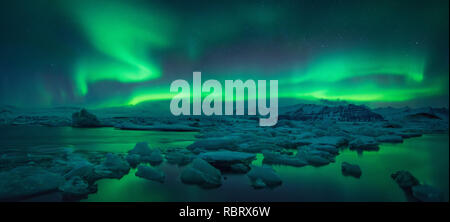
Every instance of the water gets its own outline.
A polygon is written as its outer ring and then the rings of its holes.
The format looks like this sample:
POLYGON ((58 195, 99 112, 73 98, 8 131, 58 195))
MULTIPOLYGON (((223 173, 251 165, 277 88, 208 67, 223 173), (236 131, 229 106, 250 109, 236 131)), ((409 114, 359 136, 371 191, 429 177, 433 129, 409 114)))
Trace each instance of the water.
MULTIPOLYGON (((135 170, 131 170, 129 174, 120 179, 103 179, 98 181, 98 192, 90 195, 86 201, 407 201, 404 193, 390 177, 390 174, 398 170, 408 170, 422 182, 436 187, 444 192, 445 200, 449 201, 449 137, 448 134, 426 135, 421 137, 408 139, 401 144, 382 144, 379 151, 359 153, 345 149, 336 158, 336 163, 321 167, 308 167, 272 166, 284 181, 282 185, 273 189, 254 190, 249 184, 248 178, 244 175, 227 175, 222 186, 216 189, 202 189, 196 186, 182 184, 179 178, 179 174, 183 167, 163 163, 159 167, 166 175, 166 180, 163 184, 139 178, 134 176, 135 170), (344 161, 360 165, 363 173, 360 179, 342 176, 340 165, 344 161)), ((193 142, 195 133, 177 132, 125 131, 108 128, 86 129, 35 127, 2 127, 0 131, 0 150, 7 149, 30 149, 45 145, 67 147, 82 150, 92 150, 119 153, 129 151, 137 141, 147 141, 151 146, 163 149, 171 147, 184 147, 193 142)), ((254 164, 261 165, 262 155, 258 154, 254 164)))
POLYGON ((32 149, 39 146, 48 146, 71 147, 77 150, 84 150, 105 152, 124 153, 133 148, 137 142, 146 141, 152 147, 157 147, 161 149, 176 147, 185 147, 194 141, 195 132, 165 132, 147 131, 117 130, 109 127, 101 128, 83 128, 61 127, 20 126, 0 126, 0 151, 6 149, 32 149))

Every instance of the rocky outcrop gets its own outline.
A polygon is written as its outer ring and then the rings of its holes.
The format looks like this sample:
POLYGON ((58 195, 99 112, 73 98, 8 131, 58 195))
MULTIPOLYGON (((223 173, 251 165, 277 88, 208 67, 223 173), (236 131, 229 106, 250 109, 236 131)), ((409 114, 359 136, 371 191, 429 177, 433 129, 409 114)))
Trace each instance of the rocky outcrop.
POLYGON ((95 115, 94 115, 90 113, 85 109, 82 109, 78 112, 76 112, 72 114, 72 126, 75 127, 97 127, 101 126, 100 122, 95 115))

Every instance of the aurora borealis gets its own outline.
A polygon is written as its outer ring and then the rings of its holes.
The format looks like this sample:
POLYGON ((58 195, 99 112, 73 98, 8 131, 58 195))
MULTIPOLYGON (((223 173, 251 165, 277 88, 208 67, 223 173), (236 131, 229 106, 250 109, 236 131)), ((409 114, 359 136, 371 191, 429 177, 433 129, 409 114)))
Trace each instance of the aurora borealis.
POLYGON ((215 79, 222 81, 229 79, 277 79, 279 83, 279 97, 290 100, 339 100, 376 105, 411 106, 448 106, 449 86, 448 1, 437 0, 425 1, 212 1, 53 1, 47 0, 27 1, 1 2, 0 73, 0 104, 20 106, 52 106, 79 105, 96 107, 134 105, 147 101, 170 100, 174 94, 169 91, 170 83, 177 79, 192 80, 192 72, 201 71, 204 79, 215 79))

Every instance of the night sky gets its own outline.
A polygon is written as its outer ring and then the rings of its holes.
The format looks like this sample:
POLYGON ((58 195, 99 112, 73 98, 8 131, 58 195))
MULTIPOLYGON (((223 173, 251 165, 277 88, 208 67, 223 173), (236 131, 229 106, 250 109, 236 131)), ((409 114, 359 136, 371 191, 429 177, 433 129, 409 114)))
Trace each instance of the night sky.
POLYGON ((383 1, 298 1, 111 1, 85 1, 25 0, 20 1, 1 1, 0 10, 0 104, 28 107, 42 107, 79 105, 91 107, 103 107, 139 104, 146 101, 168 100, 174 95, 169 92, 170 83, 178 78, 192 81, 192 71, 201 71, 203 81, 212 78, 222 81, 226 79, 279 79, 279 98, 291 101, 342 100, 374 106, 428 106, 449 107, 449 0, 401 1, 397 0, 383 1))

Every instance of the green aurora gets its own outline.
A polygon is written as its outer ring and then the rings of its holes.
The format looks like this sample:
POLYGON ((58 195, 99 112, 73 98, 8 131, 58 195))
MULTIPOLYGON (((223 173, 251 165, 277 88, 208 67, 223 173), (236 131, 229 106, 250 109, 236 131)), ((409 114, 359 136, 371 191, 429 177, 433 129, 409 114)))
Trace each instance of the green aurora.
POLYGON ((4 8, 13 12, 2 13, 14 21, 8 26, 10 31, 0 43, 3 48, 2 58, 8 57, 1 74, 2 85, 0 103, 24 106, 29 105, 44 106, 79 104, 98 107, 128 105, 136 105, 142 102, 168 100, 174 95, 169 92, 170 83, 178 78, 192 81, 192 71, 202 71, 204 81, 211 78, 223 81, 227 79, 279 79, 279 97, 294 100, 344 100, 357 103, 400 105, 433 105, 448 106, 448 1, 372 1, 346 1, 342 2, 330 1, 219 1, 212 3, 205 1, 175 1, 171 2, 151 1, 37 1, 17 3, 4 8), (19 60, 25 51, 35 56, 19 60), (22 93, 16 87, 28 89, 22 93), (24 35, 28 26, 30 34, 24 35), (29 79, 35 80, 30 86, 29 79), (20 19, 16 15, 26 15, 20 19))

